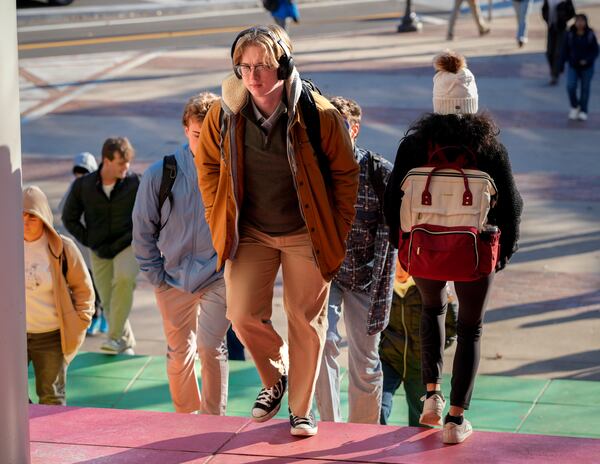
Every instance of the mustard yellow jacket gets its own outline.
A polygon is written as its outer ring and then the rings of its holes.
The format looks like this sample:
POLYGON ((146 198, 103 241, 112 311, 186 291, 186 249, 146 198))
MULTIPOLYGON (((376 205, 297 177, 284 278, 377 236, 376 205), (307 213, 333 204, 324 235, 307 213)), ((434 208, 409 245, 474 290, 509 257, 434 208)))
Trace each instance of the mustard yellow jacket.
MULTIPOLYGON (((285 83, 288 105, 288 159, 293 176, 301 212, 311 239, 314 257, 325 280, 332 280, 344 260, 346 248, 345 242, 354 219, 358 185, 359 167, 354 157, 352 143, 342 118, 335 108, 321 95, 312 93, 320 116, 322 149, 329 159, 332 180, 331 185, 325 185, 316 156, 309 141, 304 120, 297 104, 301 89, 301 82, 295 70, 285 83)), ((234 259, 239 241, 238 222, 244 195, 244 148, 245 118, 239 113, 250 97, 241 81, 231 74, 222 84, 222 99, 211 107, 204 121, 195 160, 199 185, 214 246, 218 255, 217 269, 221 269, 226 259, 234 259), (224 111, 223 128, 221 128, 220 111, 224 111)))

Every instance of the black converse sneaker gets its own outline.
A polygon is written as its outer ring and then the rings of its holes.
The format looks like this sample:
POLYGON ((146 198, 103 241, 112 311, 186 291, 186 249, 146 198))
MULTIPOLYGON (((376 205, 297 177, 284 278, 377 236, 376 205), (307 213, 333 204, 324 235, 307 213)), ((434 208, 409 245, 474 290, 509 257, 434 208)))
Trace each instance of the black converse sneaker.
POLYGON ((292 414, 290 409, 289 417, 290 417, 291 430, 290 431, 293 436, 313 436, 317 434, 318 430, 317 422, 311 410, 307 417, 303 417, 292 414))
POLYGON ((287 375, 282 375, 276 384, 268 388, 262 388, 258 395, 253 407, 251 414, 253 420, 257 422, 264 422, 276 415, 280 408, 282 399, 287 387, 287 375))

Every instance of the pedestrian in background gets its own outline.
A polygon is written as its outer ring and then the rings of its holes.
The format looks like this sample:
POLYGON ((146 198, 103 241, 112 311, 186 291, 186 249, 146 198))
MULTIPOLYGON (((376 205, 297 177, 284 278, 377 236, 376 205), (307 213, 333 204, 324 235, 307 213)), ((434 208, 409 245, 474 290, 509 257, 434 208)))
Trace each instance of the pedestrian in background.
MULTIPOLYGON (((481 11, 478 0, 467 0, 470 9, 474 20, 477 26, 480 36, 490 33, 490 29, 482 18, 481 11)), ((447 36, 447 40, 452 41, 454 38, 454 29, 457 18, 464 0, 454 0, 454 5, 449 22, 447 36)))
POLYGON ((291 19, 296 23, 298 23, 300 17, 298 8, 294 0, 263 0, 263 5, 267 11, 271 14, 275 23, 287 32, 288 21, 291 19))
MULTIPOLYGON (((98 166, 94 155, 88 152, 81 152, 75 156, 73 162, 72 173, 75 179, 81 177, 97 170, 98 166)), ((99 294, 94 283, 95 299, 95 311, 90 326, 87 331, 87 335, 94 336, 99 332, 104 333, 108 333, 108 323, 104 314, 101 303, 99 294)), ((79 247, 89 271, 91 265, 90 250, 80 244, 79 247)), ((73 181, 67 191, 59 203, 58 210, 62 214, 66 200, 73 186, 73 181)))
MULTIPOLYGON (((393 398, 398 388, 402 385, 405 392, 405 398, 408 408, 408 426, 422 426, 420 419, 423 407, 422 397, 426 394, 426 389, 421 380, 421 348, 420 325, 423 309, 421 296, 413 278, 406 272, 398 261, 396 268, 394 290, 389 323, 382 333, 379 349, 383 372, 383 393, 380 422, 383 426, 388 424, 393 404, 393 398)), ((446 290, 448 297, 448 305, 445 322, 445 349, 449 348, 457 339, 456 329, 458 314, 458 305, 448 283, 446 290)))
POLYGON ((202 125, 208 109, 218 98, 215 94, 204 92, 189 99, 183 111, 182 124, 187 142, 172 155, 152 164, 143 175, 133 211, 133 248, 142 273, 154 287, 156 301, 162 318, 167 347, 166 358, 170 392, 176 412, 185 413, 197 412, 216 415, 225 415, 228 391, 228 366, 225 336, 230 324, 226 317, 226 299, 223 272, 216 272, 217 255, 212 243, 199 190, 193 154, 197 147, 202 125), (202 395, 200 391, 195 366, 196 352, 201 362, 202 395), (167 193, 164 178, 171 179, 167 193))
POLYGON ((516 38, 519 48, 521 48, 528 42, 528 38, 527 34, 528 30, 528 18, 531 7, 533 0, 513 0, 513 6, 515 10, 516 17, 517 23, 517 27, 516 38))
POLYGON ((290 18, 294 23, 298 23, 300 18, 299 11, 296 3, 292 0, 279 0, 278 3, 277 9, 271 12, 275 23, 287 31, 290 18))
POLYGON ((133 303, 133 296, 138 268, 131 245, 132 237, 132 212, 139 183, 139 175, 128 170, 135 154, 134 150, 127 138, 123 137, 107 138, 102 147, 102 163, 97 171, 75 180, 67 198, 62 214, 62 222, 67 229, 82 245, 91 248, 92 270, 103 308, 108 318, 109 324, 108 339, 99 347, 103 352, 109 354, 134 354, 135 339, 128 319, 133 303))
POLYGON ((68 365, 75 356, 85 338, 85 333, 94 312, 94 290, 84 259, 76 245, 72 240, 57 233, 53 226, 53 216, 46 196, 36 185, 23 189, 24 254, 27 342, 27 362, 33 364, 37 395, 41 404, 66 405, 66 378, 68 365))
POLYGON ((584 122, 588 117, 588 105, 595 62, 599 52, 598 42, 594 31, 589 26, 587 16, 583 14, 577 14, 574 22, 567 34, 563 44, 563 49, 561 57, 561 72, 564 67, 564 62, 568 63, 567 80, 567 90, 571 108, 568 116, 570 120, 578 119, 584 122), (578 97, 578 87, 580 88, 578 97))
POLYGON ((354 218, 359 169, 353 155, 352 144, 341 116, 324 97, 313 91, 307 95, 293 61, 291 40, 281 27, 273 25, 253 27, 240 32, 233 42, 231 52, 234 73, 223 80, 221 105, 213 105, 204 122, 195 159, 200 189, 213 242, 218 255, 217 270, 224 265, 227 290, 227 314, 237 334, 255 362, 263 384, 251 412, 253 421, 265 422, 278 412, 289 381, 289 412, 291 435, 310 436, 317 433, 318 427, 311 409, 326 333, 329 284, 344 260, 346 239, 354 218), (314 101, 312 108, 319 118, 321 134, 320 145, 329 175, 324 175, 307 135, 305 115, 299 104, 302 93, 314 101), (284 310, 287 316, 289 348, 273 327, 271 320, 274 282, 280 268, 282 269, 284 310))
POLYGON ((389 243, 388 231, 383 214, 383 200, 386 183, 392 168, 391 163, 375 153, 358 146, 356 142, 360 129, 362 110, 356 101, 342 97, 333 97, 329 100, 344 118, 354 149, 354 155, 360 167, 358 194, 356 208, 356 217, 346 243, 347 250, 343 264, 332 282, 328 303, 328 326, 322 362, 316 385, 316 399, 321 420, 341 422, 340 379, 340 367, 337 360, 341 349, 342 339, 338 330, 340 319, 344 319, 348 344, 348 368, 349 378, 348 395, 349 409, 348 422, 377 424, 380 416, 383 376, 378 350, 380 333, 388 323, 392 294, 394 268, 397 252, 389 243))
MULTIPOLYGON (((503 269, 517 248, 522 201, 515 184, 507 151, 497 138, 498 131, 491 118, 483 114, 478 114, 478 93, 474 76, 466 66, 466 60, 461 55, 448 51, 437 56, 434 61, 433 113, 424 116, 409 128, 398 149, 392 174, 386 190, 385 212, 394 246, 398 245, 401 230, 400 213, 403 193, 400 184, 410 169, 428 164, 431 150, 434 145, 449 148, 445 151, 448 163, 456 162, 465 149, 456 150, 456 147, 465 147, 474 154, 473 168, 484 171, 493 179, 498 191, 497 202, 487 215, 487 222, 500 228, 500 250, 496 271, 503 269)), ((469 408, 479 361, 483 316, 495 274, 493 271, 477 280, 454 283, 459 306, 457 347, 454 358, 449 412, 443 420, 443 443, 460 443, 472 434, 472 426, 463 413, 469 408)), ((422 377, 427 390, 420 423, 431 426, 442 425, 442 417, 446 402, 441 389, 446 313, 448 301, 445 281, 413 277, 423 300, 421 324, 422 377)))
POLYGON ((572 0, 544 0, 542 8, 542 16, 547 25, 547 39, 546 56, 550 70, 550 85, 557 85, 561 69, 561 54, 568 21, 575 16, 575 9, 572 0))

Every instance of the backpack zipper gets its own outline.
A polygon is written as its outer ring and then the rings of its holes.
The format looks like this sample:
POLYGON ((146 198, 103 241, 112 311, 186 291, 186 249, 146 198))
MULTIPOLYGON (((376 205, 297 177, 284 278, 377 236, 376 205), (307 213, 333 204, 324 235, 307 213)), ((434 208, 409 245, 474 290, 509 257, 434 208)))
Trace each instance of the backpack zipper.
MULTIPOLYGON (((409 272, 410 273, 411 258, 412 254, 413 241, 414 231, 421 231, 428 234, 435 235, 465 234, 469 235, 473 238, 474 244, 474 248, 476 259, 476 263, 475 267, 477 268, 479 264, 479 258, 477 246, 477 235, 473 232, 464 230, 444 231, 431 231, 425 228, 419 227, 415 227, 411 232, 409 244, 408 258, 408 262, 409 272)), ((417 247, 416 255, 420 255, 421 247, 417 247)))

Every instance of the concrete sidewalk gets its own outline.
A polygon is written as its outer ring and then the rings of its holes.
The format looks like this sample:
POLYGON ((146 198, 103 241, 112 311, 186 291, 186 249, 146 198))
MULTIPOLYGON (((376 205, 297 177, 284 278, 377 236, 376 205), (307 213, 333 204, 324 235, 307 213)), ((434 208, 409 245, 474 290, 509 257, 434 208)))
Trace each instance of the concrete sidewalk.
MULTIPOLYGON (((520 249, 507 269, 498 275, 486 318, 480 374, 600 380, 600 159, 597 152, 600 139, 600 87, 593 81, 589 121, 585 123, 567 121, 568 102, 563 80, 558 87, 547 86, 548 72, 544 54, 545 28, 536 9, 530 16, 530 41, 524 49, 516 48, 514 16, 494 19, 490 36, 479 38, 469 15, 459 18, 453 43, 445 42, 445 26, 427 25, 422 34, 395 34, 395 22, 373 20, 370 30, 359 35, 352 31, 295 40, 296 61, 302 74, 315 80, 323 91, 355 98, 364 108, 363 128, 359 142, 393 160, 397 145, 409 123, 431 109, 432 55, 449 46, 466 54, 478 83, 481 109, 491 112, 501 130, 500 137, 508 148, 525 203, 520 249)), ((116 133, 129 136, 139 154, 133 168, 139 171, 174 148, 182 139, 179 117, 186 98, 201 89, 219 90, 219 83, 230 67, 226 47, 146 53, 131 52, 21 60, 21 95, 26 119, 22 129, 24 183, 38 183, 48 194, 55 207, 68 185, 71 156, 86 149, 97 153, 105 137, 116 133)), ((165 350, 163 334, 151 287, 141 279, 136 291, 132 322, 140 354, 161 355, 165 350)), ((279 286, 274 300, 274 323, 279 328, 285 327, 279 286)), ((600 6, 586 7, 592 26, 600 23, 600 6)), ((86 340, 83 351, 96 351, 102 339, 97 337, 86 340)))

